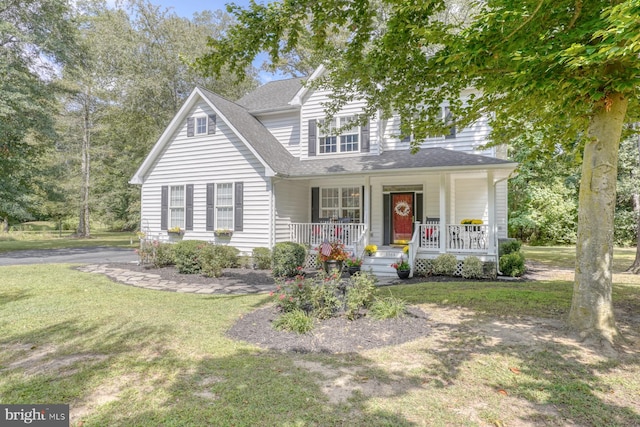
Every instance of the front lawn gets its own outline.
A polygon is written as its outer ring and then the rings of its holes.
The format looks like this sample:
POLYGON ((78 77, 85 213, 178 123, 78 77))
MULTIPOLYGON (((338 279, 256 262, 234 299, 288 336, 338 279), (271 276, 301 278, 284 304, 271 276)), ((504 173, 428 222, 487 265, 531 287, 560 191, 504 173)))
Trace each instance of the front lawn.
MULTIPOLYGON (((604 425, 640 425, 640 359, 635 342, 628 345, 636 351, 613 359, 600 357, 573 339, 561 323, 570 301, 571 284, 567 282, 507 283, 432 283, 384 288, 379 291, 408 299, 430 314, 432 334, 399 346, 335 355, 319 353, 279 353, 227 338, 224 332, 242 315, 267 303, 267 295, 211 296, 153 291, 117 284, 101 276, 79 272, 62 265, 0 267, 0 394, 3 403, 70 403, 73 425, 95 426, 314 425, 604 425)), ((618 284, 614 290, 614 300, 623 301, 621 325, 639 327, 629 323, 640 309, 638 285, 618 284)))
POLYGON ((103 246, 114 247, 137 248, 139 245, 139 240, 135 233, 129 232, 113 232, 99 231, 93 232, 91 238, 75 238, 71 236, 70 232, 63 232, 61 236, 57 231, 53 232, 45 231, 28 232, 20 231, 12 231, 8 233, 0 233, 0 253, 4 252, 21 250, 63 249, 67 248, 90 247, 103 246))

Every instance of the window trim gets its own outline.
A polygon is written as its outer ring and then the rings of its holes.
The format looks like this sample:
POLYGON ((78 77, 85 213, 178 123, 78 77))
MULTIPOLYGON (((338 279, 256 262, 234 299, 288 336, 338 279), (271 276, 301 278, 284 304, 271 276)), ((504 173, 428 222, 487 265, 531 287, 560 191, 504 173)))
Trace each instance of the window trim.
POLYGON ((362 187, 359 185, 353 184, 355 185, 341 186, 333 186, 319 187, 318 208, 318 214, 320 218, 326 217, 323 214, 323 210, 337 210, 339 216, 335 219, 343 218, 342 214, 344 209, 352 211, 357 210, 359 211, 359 216, 354 219, 358 222, 362 222, 363 218, 363 200, 362 187), (359 205, 356 207, 345 207, 342 203, 344 189, 357 189, 360 195, 359 199, 359 205), (324 199, 323 194, 323 190, 334 190, 338 188, 338 193, 337 198, 338 202, 338 206, 334 208, 328 208, 324 207, 323 202, 324 199))
POLYGON ((180 184, 178 185, 169 185, 168 188, 167 214, 168 216, 167 221, 167 225, 169 229, 177 227, 181 229, 185 229, 186 227, 187 200, 186 189, 186 184, 180 184), (182 206, 172 205, 172 190, 175 188, 182 188, 182 206), (182 209, 182 220, 181 224, 174 225, 173 220, 172 210, 176 209, 182 209))
POLYGON ((235 230, 235 186, 234 182, 224 181, 222 182, 215 182, 214 197, 213 205, 214 211, 214 230, 235 230), (231 200, 229 205, 218 205, 218 198, 220 195, 220 186, 229 184, 231 191, 231 200), (230 219, 231 223, 229 227, 220 227, 218 222, 221 216, 219 209, 223 208, 231 208, 231 217, 230 219))
POLYGON ((207 135, 208 133, 208 116, 206 115, 196 115, 198 116, 194 116, 194 135, 207 135), (200 130, 199 123, 200 119, 204 121, 204 129, 201 133, 200 130))
POLYGON ((316 146, 318 155, 330 155, 352 153, 359 153, 362 148, 361 134, 362 132, 362 126, 358 124, 340 133, 336 132, 351 122, 357 122, 357 115, 353 114, 352 115, 338 116, 332 118, 332 124, 325 130, 324 125, 325 119, 317 119, 317 125, 316 146), (335 147, 335 151, 323 151, 327 145, 320 142, 324 138, 333 138, 331 146, 335 147), (342 148, 346 144, 355 145, 356 149, 343 151, 342 148), (343 137, 352 136, 357 140, 348 143, 344 141, 343 137))

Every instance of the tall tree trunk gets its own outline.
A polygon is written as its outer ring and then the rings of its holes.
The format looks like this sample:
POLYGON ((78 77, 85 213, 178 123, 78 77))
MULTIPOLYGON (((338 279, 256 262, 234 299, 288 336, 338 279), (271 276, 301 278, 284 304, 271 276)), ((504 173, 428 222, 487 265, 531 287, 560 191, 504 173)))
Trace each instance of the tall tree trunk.
POLYGON ((615 93, 609 95, 599 104, 590 121, 587 140, 584 150, 579 200, 578 229, 576 256, 575 281, 569 319, 570 326, 579 331, 582 337, 612 344, 619 335, 615 325, 612 301, 612 267, 614 214, 616 199, 617 165, 620 139, 628 102, 622 94, 615 93))
MULTIPOLYGON (((638 178, 637 175, 637 170, 632 170, 632 177, 634 184, 634 191, 632 197, 633 208, 636 220, 636 253, 634 263, 626 270, 635 274, 640 273, 640 194, 639 190, 635 184, 638 178)), ((638 157, 637 158, 639 166, 640 164, 640 135, 638 135, 637 140, 638 157)))
POLYGON ((9 232, 9 221, 7 216, 5 216, 3 217, 2 228, 2 232, 7 233, 9 232))
POLYGON ((83 137, 81 155, 81 198, 79 220, 77 235, 83 237, 90 237, 90 212, 89 205, 90 183, 90 130, 91 90, 88 88, 84 96, 83 127, 83 137))

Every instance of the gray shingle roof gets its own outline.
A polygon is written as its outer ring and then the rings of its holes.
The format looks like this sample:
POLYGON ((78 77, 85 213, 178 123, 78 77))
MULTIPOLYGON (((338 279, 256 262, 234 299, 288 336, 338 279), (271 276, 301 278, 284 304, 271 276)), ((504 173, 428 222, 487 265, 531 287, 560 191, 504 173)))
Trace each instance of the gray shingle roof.
POLYGON ((466 167, 485 168, 515 167, 515 163, 510 161, 486 156, 472 154, 441 148, 424 148, 412 155, 409 150, 399 150, 387 151, 378 156, 372 155, 366 155, 351 157, 304 160, 297 160, 290 164, 289 175, 298 177, 343 174, 350 174, 370 172, 378 172, 409 169, 450 168, 466 167))
POLYGON ((200 87, 203 94, 214 104, 230 123, 248 142, 260 156, 276 173, 286 175, 292 162, 296 160, 258 120, 248 112, 245 108, 214 93, 200 87))
POLYGON ((273 81, 259 87, 246 95, 236 102, 251 112, 289 108, 289 103, 301 88, 306 78, 296 78, 292 79, 273 81))
POLYGON ((321 157, 302 160, 296 158, 266 129, 262 123, 251 114, 247 105, 259 106, 278 105, 287 104, 301 86, 302 79, 290 79, 281 85, 276 82, 272 82, 264 86, 271 86, 266 90, 256 89, 260 93, 242 106, 200 87, 203 94, 214 104, 230 123, 248 142, 258 154, 278 175, 286 177, 306 177, 347 174, 371 173, 400 170, 440 168, 486 168, 490 169, 503 168, 513 168, 517 165, 512 161, 440 148, 423 148, 413 155, 407 150, 397 150, 387 151, 379 155, 363 155, 325 158, 321 157), (274 95, 269 104, 266 99, 270 94, 274 95))

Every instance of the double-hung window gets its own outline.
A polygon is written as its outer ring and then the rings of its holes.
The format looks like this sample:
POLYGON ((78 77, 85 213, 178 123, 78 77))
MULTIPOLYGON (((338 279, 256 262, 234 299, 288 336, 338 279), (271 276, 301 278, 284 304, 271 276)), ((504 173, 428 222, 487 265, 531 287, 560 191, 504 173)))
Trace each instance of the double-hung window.
POLYGON ((196 121, 195 131, 196 135, 207 134, 207 117, 202 116, 204 117, 196 117, 196 121))
POLYGON ((185 186, 170 186, 169 203, 169 228, 173 228, 177 227, 181 228, 185 227, 185 186))
POLYGON ((215 219, 216 217, 216 223, 215 228, 221 230, 233 230, 233 183, 220 183, 216 185, 216 202, 215 206, 216 212, 215 219))
POLYGON ((320 194, 320 208, 319 217, 324 218, 331 218, 335 219, 344 218, 349 218, 354 222, 360 222, 361 218, 361 187, 344 187, 340 188, 322 188, 320 194))
POLYGON ((355 152, 359 151, 359 127, 355 125, 356 117, 354 116, 349 116, 341 118, 340 123, 341 127, 344 128, 350 125, 353 126, 342 130, 340 138, 340 152, 355 152))
POLYGON ((319 152, 322 154, 327 153, 333 153, 337 152, 337 137, 336 133, 337 125, 336 127, 337 119, 333 118, 328 124, 323 119, 319 123, 319 144, 320 148, 319 152))
POLYGON ((347 116, 345 117, 336 117, 327 123, 323 120, 319 120, 319 154, 333 153, 354 152, 359 152, 359 126, 355 125, 356 116, 347 116), (348 129, 345 127, 352 125, 348 129), (339 129, 342 132, 338 133, 339 129))

